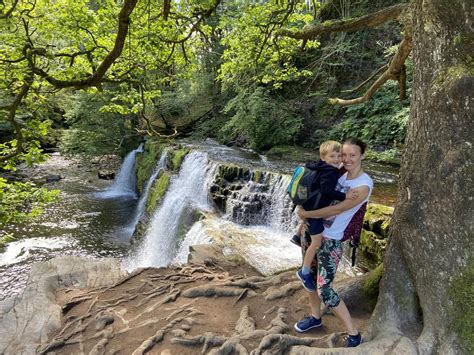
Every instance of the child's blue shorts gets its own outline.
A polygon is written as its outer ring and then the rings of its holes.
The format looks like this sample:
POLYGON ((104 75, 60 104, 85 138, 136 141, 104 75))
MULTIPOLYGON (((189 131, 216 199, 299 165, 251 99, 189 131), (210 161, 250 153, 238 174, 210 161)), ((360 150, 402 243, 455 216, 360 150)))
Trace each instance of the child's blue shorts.
POLYGON ((315 235, 320 234, 323 232, 324 228, 323 223, 323 219, 321 218, 316 219, 310 218, 307 221, 308 226, 308 230, 310 234, 311 235, 315 235))

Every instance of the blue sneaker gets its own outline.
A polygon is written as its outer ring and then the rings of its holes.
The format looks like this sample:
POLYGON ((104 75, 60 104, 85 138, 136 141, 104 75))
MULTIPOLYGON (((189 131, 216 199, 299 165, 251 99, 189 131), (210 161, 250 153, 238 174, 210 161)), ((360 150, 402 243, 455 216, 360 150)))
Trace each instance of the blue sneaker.
POLYGON ((313 279, 313 275, 311 273, 307 274, 303 274, 301 269, 299 269, 296 274, 300 281, 302 282, 303 286, 307 291, 312 292, 316 292, 316 287, 315 283, 313 279))
POLYGON ((347 347, 356 347, 362 343, 362 337, 360 333, 360 332, 356 335, 349 335, 348 339, 347 340, 347 347))
POLYGON ((290 242, 291 242, 296 245, 301 247, 301 239, 299 235, 295 234, 295 236, 294 234, 290 240, 290 242))
POLYGON ((318 319, 313 316, 308 316, 297 322, 294 326, 295 330, 300 333, 305 332, 313 328, 316 328, 322 326, 322 324, 321 319, 318 319))

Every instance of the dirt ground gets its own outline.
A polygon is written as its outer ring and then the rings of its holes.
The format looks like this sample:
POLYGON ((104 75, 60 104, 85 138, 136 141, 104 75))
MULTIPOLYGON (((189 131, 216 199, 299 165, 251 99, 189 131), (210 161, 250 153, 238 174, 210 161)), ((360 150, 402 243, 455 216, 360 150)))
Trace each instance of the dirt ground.
MULTIPOLYGON (((63 328, 51 337, 49 345, 42 349, 42 353, 69 354, 87 353, 94 354, 153 354, 242 353, 287 353, 294 345, 304 345, 314 347, 336 347, 344 345, 343 325, 330 313, 323 315, 323 327, 300 334, 293 329, 294 323, 309 313, 306 293, 292 270, 272 277, 263 277, 246 264, 239 262, 219 261, 207 259, 201 264, 189 264, 183 267, 165 268, 150 268, 138 270, 111 287, 84 290, 72 289, 58 289, 57 301, 63 308, 62 320, 63 328)), ((371 312, 354 306, 350 311, 359 330, 364 331, 371 312)))

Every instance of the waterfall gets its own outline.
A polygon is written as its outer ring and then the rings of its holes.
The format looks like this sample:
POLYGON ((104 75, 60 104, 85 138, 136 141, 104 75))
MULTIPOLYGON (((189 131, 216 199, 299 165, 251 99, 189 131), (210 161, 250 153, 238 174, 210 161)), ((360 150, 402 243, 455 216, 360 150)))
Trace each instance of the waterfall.
POLYGON ((137 204, 136 210, 133 218, 128 226, 123 228, 123 231, 126 236, 132 236, 136 226, 143 215, 145 210, 146 203, 148 198, 149 191, 155 180, 160 172, 166 168, 168 154, 168 150, 166 148, 162 154, 151 175, 147 182, 145 187, 143 191, 137 204))
POLYGON ((243 184, 242 188, 234 191, 231 196, 227 199, 226 208, 226 218, 243 225, 257 225, 266 226, 276 230, 288 232, 293 231, 298 222, 296 215, 291 213, 292 205, 290 200, 286 193, 286 189, 290 181, 290 176, 283 175, 275 173, 264 172, 259 180, 260 182, 256 182, 251 179, 243 184))
POLYGON ((137 149, 133 150, 126 156, 114 181, 113 185, 108 188, 104 191, 97 194, 98 197, 103 198, 128 197, 133 198, 137 198, 136 189, 136 177, 134 171, 135 161, 137 153, 143 153, 143 143, 137 149))
POLYGON ((153 214, 150 225, 142 243, 136 253, 123 263, 126 269, 132 270, 138 267, 153 266, 167 266, 176 255, 178 243, 177 238, 180 224, 195 211, 208 211, 212 209, 208 201, 208 186, 214 174, 216 165, 209 163, 206 153, 196 151, 188 154, 183 162, 178 176, 171 179, 170 185, 162 203, 153 214))

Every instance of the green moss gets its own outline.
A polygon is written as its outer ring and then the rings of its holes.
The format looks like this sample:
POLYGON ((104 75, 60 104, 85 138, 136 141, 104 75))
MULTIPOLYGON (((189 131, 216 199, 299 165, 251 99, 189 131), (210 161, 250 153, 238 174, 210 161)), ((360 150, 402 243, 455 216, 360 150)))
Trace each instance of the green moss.
POLYGON ((144 149, 144 153, 137 155, 136 163, 136 167, 137 185, 139 192, 141 193, 147 181, 150 177, 157 163, 162 152, 166 145, 163 141, 159 140, 149 140, 145 145, 144 149))
POLYGON ((375 269, 371 271, 361 287, 367 299, 374 305, 377 301, 379 290, 379 284, 383 274, 383 262, 375 269))
POLYGON ((365 257, 374 261, 376 265, 382 262, 385 253, 387 240, 385 239, 380 239, 380 236, 373 232, 362 229, 361 238, 359 249, 363 252, 365 257))
POLYGON ((377 234, 384 238, 388 236, 388 232, 393 212, 393 208, 391 207, 379 204, 372 203, 368 205, 366 214, 364 220, 364 228, 377 234))
POLYGON ((189 152, 190 150, 187 148, 179 148, 179 149, 171 151, 170 155, 171 169, 175 171, 178 171, 185 157, 189 152))
POLYGON ((448 293, 453 302, 451 309, 452 320, 450 328, 455 331, 461 341, 461 345, 466 351, 466 353, 474 354, 474 332, 472 332, 472 326, 474 323, 474 263, 471 261, 468 265, 460 271, 459 276, 453 280, 448 290, 448 293))
POLYGON ((167 172, 163 172, 158 179, 156 179, 153 185, 150 190, 149 196, 147 201, 146 208, 147 213, 150 214, 155 210, 158 203, 163 197, 165 194, 169 185, 170 180, 170 176, 167 172))
POLYGON ((449 67, 439 73, 433 84, 436 89, 443 89, 450 85, 459 79, 465 77, 474 76, 472 69, 468 64, 462 63, 457 64, 449 67))

